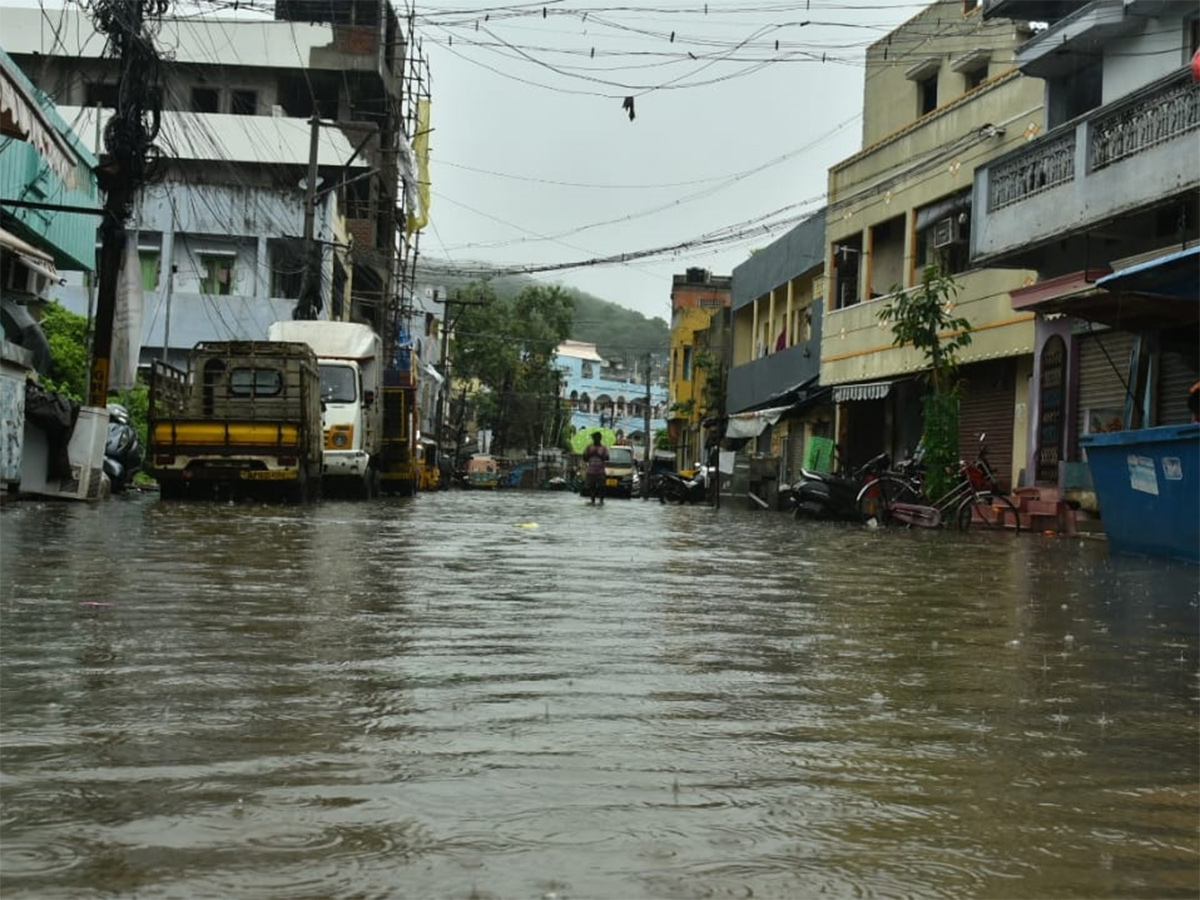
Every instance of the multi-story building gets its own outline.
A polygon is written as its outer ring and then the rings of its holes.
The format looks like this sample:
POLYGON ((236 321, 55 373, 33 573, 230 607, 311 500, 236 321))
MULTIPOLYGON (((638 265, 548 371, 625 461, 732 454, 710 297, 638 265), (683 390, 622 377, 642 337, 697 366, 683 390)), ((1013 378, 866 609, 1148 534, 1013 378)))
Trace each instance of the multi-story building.
MULTIPOLYGON (((60 271, 88 272, 93 266, 96 228, 100 206, 95 168, 97 161, 50 100, 34 86, 16 62, 0 48, 0 104, 0 198, 0 224, 6 237, 0 246, 5 254, 0 273, 0 296, 4 301, 7 320, 16 328, 16 321, 36 318, 36 312, 24 309, 45 299, 47 289, 59 287, 60 271), (61 207, 53 212, 46 207, 61 207)), ((18 340, 15 332, 8 339, 18 340)))
POLYGON ((1186 395, 1198 376, 1200 302, 1200 86, 1187 66, 1200 46, 1200 11, 1195 3, 1166 0, 990 0, 983 5, 985 20, 1007 28, 1006 18, 1047 23, 1016 50, 1016 67, 1044 90, 1045 128, 1027 128, 1028 141, 976 167, 969 249, 975 264, 1037 271, 1038 282, 1012 293, 1013 316, 1037 313, 1027 465, 1031 483, 1069 491, 1087 487, 1079 437, 1088 433, 1187 422, 1186 395))
MULTIPOLYGON (((405 137, 403 80, 407 42, 390 2, 355 0, 334 4, 289 0, 275 4, 274 19, 165 18, 158 27, 157 45, 166 48, 154 94, 163 111, 155 176, 142 190, 129 228, 136 233, 144 287, 143 357, 178 357, 199 339, 264 338, 270 321, 293 317, 307 278, 318 283, 313 312, 317 317, 366 321, 376 326, 389 346, 396 345, 403 292, 397 288, 397 234, 402 226, 402 171, 411 172, 411 151, 405 137), (305 272, 313 255, 315 241, 316 272, 305 272), (317 179, 309 186, 309 169, 315 164, 317 179)), ((118 100, 119 61, 103 54, 105 42, 83 10, 11 8, 2 10, 9 50, 101 154, 99 135, 118 100)), ((89 284, 80 284, 61 298, 80 313, 88 309, 89 284)))
POLYGON ((827 203, 825 316, 822 324, 820 381, 831 388, 837 408, 836 436, 844 466, 856 466, 883 450, 899 456, 916 445, 922 436, 921 399, 926 390, 919 377, 927 365, 922 353, 892 344, 892 331, 878 316, 894 293, 919 286, 926 266, 935 265, 952 274, 959 288, 953 312, 971 322, 973 342, 960 354, 962 382, 960 444, 973 448, 980 432, 987 432, 992 462, 1003 485, 1015 482, 1026 460, 1025 438, 1034 331, 1032 313, 1013 311, 1008 293, 1034 281, 1032 268, 982 268, 970 258, 974 171, 1045 128, 1042 82, 1023 76, 1013 64, 1014 55, 1030 34, 1025 25, 985 18, 978 0, 938 0, 867 49, 864 93, 862 150, 829 170, 827 203))
POLYGON ((685 468, 705 459, 707 441, 705 421, 723 415, 725 369, 728 352, 727 339, 704 336, 717 316, 725 327, 721 334, 728 335, 728 312, 731 302, 732 277, 716 276, 702 268, 689 268, 683 275, 673 275, 671 299, 672 309, 668 387, 667 430, 679 463, 685 468))
POLYGON ((564 410, 569 411, 569 424, 576 432, 589 433, 597 428, 612 429, 616 439, 646 446, 645 427, 647 408, 650 416, 650 443, 656 433, 666 427, 665 411, 667 390, 661 382, 646 383, 647 372, 643 371, 640 382, 623 369, 607 365, 594 344, 570 340, 559 345, 555 354, 555 365, 562 374, 560 396, 564 410))
POLYGON ((758 482, 756 494, 771 503, 771 486, 795 481, 810 436, 832 438, 833 411, 828 402, 829 391, 818 386, 821 324, 824 310, 824 248, 826 221, 824 209, 806 219, 782 237, 758 251, 733 270, 731 346, 726 394, 727 436, 747 440, 737 462, 746 470, 751 491, 758 482))
POLYGON ((58 404, 47 402, 38 385, 38 373, 48 373, 53 361, 51 348, 39 324, 39 309, 62 279, 60 272, 91 268, 99 203, 94 158, 46 96, 36 89, 18 65, 0 48, 0 218, 0 419, 4 436, 0 444, 0 490, 88 500, 101 497, 104 481, 100 476, 108 414, 104 409, 84 407, 71 425, 75 435, 67 449, 70 466, 59 469, 60 455, 51 451, 64 427, 58 404), (49 212, 48 205, 71 212, 49 212))

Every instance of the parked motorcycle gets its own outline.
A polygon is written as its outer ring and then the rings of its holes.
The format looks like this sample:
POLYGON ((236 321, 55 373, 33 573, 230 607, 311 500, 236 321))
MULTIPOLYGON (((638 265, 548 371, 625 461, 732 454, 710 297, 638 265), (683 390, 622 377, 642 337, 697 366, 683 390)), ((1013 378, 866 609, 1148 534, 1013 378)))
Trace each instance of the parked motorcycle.
POLYGON ((794 507, 793 514, 796 519, 808 519, 860 521, 861 517, 857 497, 864 484, 888 469, 890 459, 887 453, 880 453, 850 475, 815 472, 801 468, 801 478, 791 486, 791 501, 794 507))
POLYGON ((128 487, 136 472, 140 470, 143 460, 143 451, 136 431, 132 425, 128 410, 122 404, 108 404, 109 420, 103 469, 109 480, 112 493, 120 493, 128 487))
POLYGON ((657 484, 651 482, 652 495, 657 495, 661 502, 687 503, 693 504, 707 501, 707 473, 702 469, 689 479, 674 472, 662 472, 657 475, 657 484))

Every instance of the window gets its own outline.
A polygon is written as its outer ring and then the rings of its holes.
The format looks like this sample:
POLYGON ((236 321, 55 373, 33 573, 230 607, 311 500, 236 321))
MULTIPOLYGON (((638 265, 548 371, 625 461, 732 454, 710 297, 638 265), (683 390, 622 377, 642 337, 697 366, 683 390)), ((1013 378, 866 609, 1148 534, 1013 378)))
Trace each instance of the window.
POLYGON ((156 249, 143 250, 139 248, 138 253, 141 272, 142 289, 150 291, 156 290, 159 284, 160 276, 160 252, 156 249))
POLYGON ((349 366, 328 364, 320 366, 321 400, 328 403, 353 403, 357 398, 357 382, 355 370, 349 366))
POLYGON ((234 257, 223 255, 207 255, 201 254, 200 259, 201 278, 200 293, 220 295, 231 295, 234 277, 234 257))
POLYGON ((256 115, 258 110, 257 97, 257 93, 252 90, 239 90, 231 90, 231 107, 230 112, 235 115, 256 115))
POLYGON ((950 213, 918 232, 917 257, 923 265, 937 264, 952 275, 970 270, 969 249, 970 225, 970 215, 969 206, 959 211, 950 213))
POLYGON ((937 86, 938 80, 936 74, 917 82, 918 98, 918 115, 925 115, 937 108, 937 86))
POLYGON ((834 308, 839 309, 859 303, 859 266, 861 255, 861 236, 856 235, 833 245, 833 258, 835 293, 834 308))
POLYGON ((262 397, 277 396, 282 393, 283 383, 283 377, 280 371, 275 369, 235 368, 230 373, 229 383, 230 395, 237 397, 262 397))
POLYGON ((593 363, 589 361, 584 361, 581 366, 581 378, 590 379, 594 377, 594 370, 593 363))
POLYGON ((964 83, 964 92, 972 90, 980 85, 987 79, 988 71, 986 66, 983 66, 962 72, 964 83))
POLYGON ((683 364, 681 380, 688 381, 692 380, 693 357, 693 349, 690 345, 683 348, 683 364))
POLYGON ((216 88, 202 87, 192 87, 191 92, 191 111, 199 113, 219 113, 219 92, 216 88))
POLYGON ((89 107, 99 106, 105 108, 116 109, 118 104, 118 88, 117 84, 99 83, 87 83, 85 90, 85 105, 89 107))
POLYGON ((271 297, 295 300, 300 298, 303 274, 303 245, 300 241, 278 240, 268 240, 271 271, 271 297))

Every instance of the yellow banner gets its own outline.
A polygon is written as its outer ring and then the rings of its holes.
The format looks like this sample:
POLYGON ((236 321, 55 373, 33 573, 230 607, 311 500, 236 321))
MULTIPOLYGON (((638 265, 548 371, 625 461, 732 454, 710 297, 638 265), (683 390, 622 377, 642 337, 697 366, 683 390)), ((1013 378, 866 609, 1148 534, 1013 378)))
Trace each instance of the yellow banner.
POLYGON ((430 99, 420 99, 417 104, 416 130, 412 145, 417 164, 417 184, 420 209, 415 212, 410 210, 407 222, 407 233, 411 234, 422 229, 428 222, 431 191, 429 168, 430 99))

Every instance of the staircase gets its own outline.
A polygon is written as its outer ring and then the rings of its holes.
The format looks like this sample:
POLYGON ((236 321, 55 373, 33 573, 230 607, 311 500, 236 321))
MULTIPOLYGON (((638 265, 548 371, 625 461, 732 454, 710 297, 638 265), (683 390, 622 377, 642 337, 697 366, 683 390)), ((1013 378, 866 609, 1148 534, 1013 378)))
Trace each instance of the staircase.
POLYGON ((1055 486, 1029 486, 1015 489, 1010 498, 1017 508, 1021 529, 1035 533, 1051 533, 1075 536, 1084 533, 1102 533, 1103 529, 1098 516, 1086 511, 1063 499, 1061 489, 1055 486))

